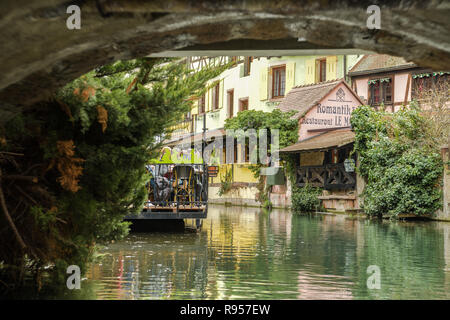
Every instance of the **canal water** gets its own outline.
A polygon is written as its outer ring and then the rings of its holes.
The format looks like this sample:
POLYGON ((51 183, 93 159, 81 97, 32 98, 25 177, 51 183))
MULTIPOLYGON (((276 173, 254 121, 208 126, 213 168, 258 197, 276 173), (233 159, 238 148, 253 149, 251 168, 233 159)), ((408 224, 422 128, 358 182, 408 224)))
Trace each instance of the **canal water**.
MULTIPOLYGON (((450 299, 450 223, 440 222, 404 222, 372 221, 341 216, 319 215, 296 215, 284 210, 275 210, 269 213, 260 209, 217 206, 210 206, 208 216, 200 233, 132 233, 124 240, 104 247, 100 252, 101 259, 92 265, 82 285, 82 298, 97 299, 450 299), (379 269, 379 289, 367 287, 368 277, 378 275, 368 271, 379 269)), ((377 281, 373 277, 369 279, 369 286, 376 286, 377 281)))

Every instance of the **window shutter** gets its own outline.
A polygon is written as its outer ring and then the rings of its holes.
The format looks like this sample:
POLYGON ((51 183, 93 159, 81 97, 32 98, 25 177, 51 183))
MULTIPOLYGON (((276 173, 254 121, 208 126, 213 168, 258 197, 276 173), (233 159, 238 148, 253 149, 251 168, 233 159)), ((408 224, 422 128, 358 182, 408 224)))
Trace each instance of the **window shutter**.
POLYGON ((315 67, 314 76, 314 83, 318 83, 320 82, 321 72, 321 60, 316 58, 314 66, 315 67))
POLYGON ((199 106, 200 100, 198 100, 194 103, 193 104, 193 108, 191 110, 191 114, 193 115, 197 115, 199 112, 199 106))
POLYGON ((316 77, 315 70, 315 66, 316 62, 314 58, 312 59, 310 59, 306 60, 305 64, 306 68, 306 75, 305 84, 311 84, 315 83, 315 75, 316 77))
POLYGON ((286 65, 286 80, 285 91, 285 95, 294 87, 295 83, 295 62, 287 62, 286 65))
POLYGON ((327 69, 326 72, 326 79, 327 81, 336 79, 337 77, 337 56, 331 56, 326 58, 327 69))
POLYGON ((219 83, 219 103, 218 107, 219 109, 223 108, 223 102, 224 98, 223 100, 224 90, 224 80, 222 79, 219 83))
POLYGON ((261 68, 260 71, 259 91, 260 100, 266 100, 268 95, 268 75, 270 68, 264 69, 266 68, 261 68))
POLYGON ((212 89, 211 93, 212 97, 211 102, 211 108, 209 108, 213 111, 217 109, 218 107, 217 99, 218 97, 218 92, 217 87, 218 89, 218 84, 216 84, 212 89))
POLYGON ((211 88, 207 91, 206 104, 206 112, 209 112, 211 110, 212 104, 212 92, 213 88, 211 88))

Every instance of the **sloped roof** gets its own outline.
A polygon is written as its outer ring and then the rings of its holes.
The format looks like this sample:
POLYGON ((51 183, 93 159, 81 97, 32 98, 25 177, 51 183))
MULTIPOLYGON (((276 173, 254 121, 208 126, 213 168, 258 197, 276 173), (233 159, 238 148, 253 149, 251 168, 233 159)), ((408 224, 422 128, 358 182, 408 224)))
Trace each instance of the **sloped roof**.
MULTIPOLYGON (((176 138, 165 142, 164 145, 168 145, 185 144, 189 144, 197 142, 202 140, 203 136, 203 133, 196 133, 198 134, 193 134, 184 136, 180 138, 176 138)), ((225 136, 225 131, 223 128, 219 128, 221 129, 207 130, 205 134, 205 138, 207 141, 214 137, 221 136, 225 136)))
POLYGON ((367 74, 376 73, 393 70, 398 70, 416 67, 415 63, 408 62, 401 57, 397 57, 384 54, 369 54, 362 57, 348 73, 350 76, 355 75, 367 74))
MULTIPOLYGON (((301 118, 307 112, 316 105, 334 89, 339 85, 344 84, 352 93, 353 91, 343 79, 337 79, 313 84, 297 86, 293 87, 287 94, 278 107, 282 112, 286 112, 294 110, 298 112, 291 118, 296 119, 301 118)), ((364 104, 358 96, 354 93, 354 97, 362 104, 364 104)))
POLYGON ((338 129, 329 131, 322 133, 310 138, 305 139, 297 143, 282 149, 278 152, 294 152, 317 151, 331 148, 340 147, 350 143, 354 142, 355 136, 354 132, 347 128, 342 129, 338 127, 338 129))
POLYGON ((292 118, 298 119, 303 116, 306 112, 318 103, 331 91, 338 85, 343 82, 343 78, 338 80, 334 80, 313 84, 298 86, 292 88, 287 94, 278 107, 282 112, 286 112, 294 110, 298 112, 292 118))

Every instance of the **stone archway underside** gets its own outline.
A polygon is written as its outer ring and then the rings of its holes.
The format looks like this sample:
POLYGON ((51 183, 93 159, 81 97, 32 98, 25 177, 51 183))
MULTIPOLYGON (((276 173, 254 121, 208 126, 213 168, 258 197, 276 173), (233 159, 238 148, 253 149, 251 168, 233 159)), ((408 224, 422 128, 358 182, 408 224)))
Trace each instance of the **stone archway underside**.
POLYGON ((440 70, 450 69, 450 3, 446 1, 411 0, 407 1, 367 1, 343 0, 307 1, 289 0, 275 1, 239 0, 221 1, 203 0, 197 1, 163 0, 152 1, 122 0, 72 1, 81 7, 81 30, 70 30, 66 29, 66 8, 71 2, 56 0, 29 1, 19 0, 2 0, 0 14, 0 37, 2 49, 0 53, 0 110, 18 110, 46 98, 60 86, 98 66, 119 59, 128 59, 165 51, 171 51, 187 47, 203 48, 208 54, 208 45, 234 40, 236 44, 233 50, 245 50, 242 39, 269 40, 302 38, 310 48, 354 49, 354 48, 400 56, 419 65, 440 70), (367 13, 365 9, 375 2, 381 7, 381 29, 375 32, 366 28, 367 13))

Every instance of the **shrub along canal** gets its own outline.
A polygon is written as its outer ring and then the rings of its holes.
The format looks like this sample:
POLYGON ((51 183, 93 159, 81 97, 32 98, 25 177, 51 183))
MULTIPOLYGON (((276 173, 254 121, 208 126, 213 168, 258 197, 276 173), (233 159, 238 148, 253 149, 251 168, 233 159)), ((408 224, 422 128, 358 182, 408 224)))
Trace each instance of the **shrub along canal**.
POLYGON ((354 219, 346 216, 312 215, 296 215, 284 210, 274 210, 270 213, 254 208, 211 206, 200 233, 132 233, 124 240, 110 245, 100 250, 101 259, 91 266, 86 279, 82 281, 79 296, 84 299, 418 299, 450 299, 450 222, 397 222, 354 219), (378 266, 380 271, 380 289, 368 289, 368 266, 378 266))

